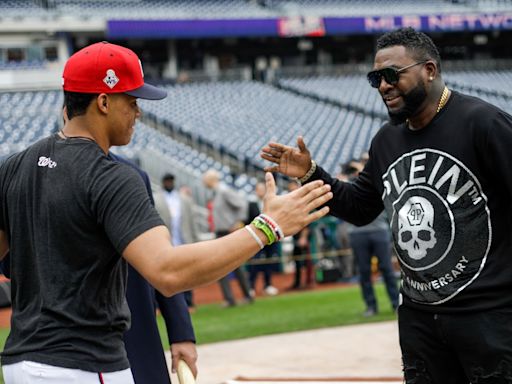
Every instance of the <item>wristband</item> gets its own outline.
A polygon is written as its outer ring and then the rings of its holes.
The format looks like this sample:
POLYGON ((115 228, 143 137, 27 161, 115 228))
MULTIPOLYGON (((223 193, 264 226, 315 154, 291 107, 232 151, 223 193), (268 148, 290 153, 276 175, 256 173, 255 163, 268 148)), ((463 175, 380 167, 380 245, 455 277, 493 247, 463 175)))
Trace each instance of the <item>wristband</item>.
POLYGON ((268 241, 267 245, 273 244, 277 241, 276 237, 271 227, 263 220, 257 217, 252 221, 251 225, 252 224, 258 229, 262 231, 265 235, 268 241))
POLYGON ((313 160, 311 160, 311 166, 308 172, 302 177, 298 179, 298 180, 301 184, 309 180, 313 174, 316 170, 317 166, 315 161, 313 160))
POLYGON ((279 241, 284 238, 284 234, 282 230, 275 220, 273 219, 269 216, 265 214, 260 214, 259 217, 263 219, 266 223, 270 225, 277 239, 277 241, 279 241))
POLYGON ((277 236, 275 231, 269 223, 267 222, 259 215, 253 220, 256 221, 261 224, 261 228, 257 228, 267 233, 267 231, 270 231, 271 233, 271 237, 274 241, 273 242, 277 241, 277 236))
POLYGON ((246 225, 245 228, 255 240, 258 244, 261 250, 262 249, 264 248, 264 245, 262 241, 254 231, 249 225, 246 225))

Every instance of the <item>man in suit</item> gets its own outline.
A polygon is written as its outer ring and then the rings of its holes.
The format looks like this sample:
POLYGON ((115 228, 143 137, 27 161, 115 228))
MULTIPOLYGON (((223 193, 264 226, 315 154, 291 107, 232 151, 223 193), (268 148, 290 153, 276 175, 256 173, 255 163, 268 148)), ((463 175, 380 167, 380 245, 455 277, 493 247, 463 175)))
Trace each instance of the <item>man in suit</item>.
MULTIPOLYGON (((178 361, 183 358, 195 374, 197 373, 196 361, 197 357, 194 332, 184 294, 180 293, 168 298, 164 297, 149 284, 132 266, 128 264, 128 280, 126 297, 131 313, 131 327, 124 335, 125 346, 133 375, 136 384, 170 384, 169 372, 156 321, 155 311, 157 304, 165 321, 168 335, 168 340, 171 345, 172 367, 173 373, 176 369, 178 361)), ((111 153, 108 155, 116 161, 130 165, 139 173, 147 189, 151 201, 155 204, 148 175, 133 163, 111 153)))
MULTIPOLYGON (((155 194, 155 207, 162 218, 168 227, 172 237, 172 242, 174 246, 192 243, 199 241, 199 235, 197 225, 194 214, 194 203, 190 197, 175 188, 175 175, 168 173, 161 178, 162 192, 155 194)), ((184 294, 189 310, 193 310, 194 306, 192 291, 186 291, 184 294)))

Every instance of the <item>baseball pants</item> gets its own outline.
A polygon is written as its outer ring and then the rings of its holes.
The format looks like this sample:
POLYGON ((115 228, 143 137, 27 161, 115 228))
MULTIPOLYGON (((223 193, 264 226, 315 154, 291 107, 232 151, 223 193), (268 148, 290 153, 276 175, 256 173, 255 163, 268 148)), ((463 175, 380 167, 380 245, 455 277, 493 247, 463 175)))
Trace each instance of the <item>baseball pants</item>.
POLYGON ((90 372, 77 369, 72 369, 43 364, 30 361, 24 361, 17 363, 2 366, 5 384, 29 384, 33 383, 42 384, 134 384, 134 380, 130 369, 126 369, 121 371, 102 373, 90 372))

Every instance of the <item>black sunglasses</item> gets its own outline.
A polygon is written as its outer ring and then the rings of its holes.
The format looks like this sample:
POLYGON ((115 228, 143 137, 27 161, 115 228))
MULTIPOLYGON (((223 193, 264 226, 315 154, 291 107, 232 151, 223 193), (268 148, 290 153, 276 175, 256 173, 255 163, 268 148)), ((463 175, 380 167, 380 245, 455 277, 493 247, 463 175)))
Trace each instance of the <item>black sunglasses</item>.
POLYGON ((397 84, 399 80, 399 74, 404 71, 414 66, 427 62, 428 60, 418 62, 414 63, 400 69, 396 69, 392 67, 388 67, 377 70, 372 71, 367 74, 367 78, 372 88, 379 88, 383 77, 388 84, 393 85, 397 84))

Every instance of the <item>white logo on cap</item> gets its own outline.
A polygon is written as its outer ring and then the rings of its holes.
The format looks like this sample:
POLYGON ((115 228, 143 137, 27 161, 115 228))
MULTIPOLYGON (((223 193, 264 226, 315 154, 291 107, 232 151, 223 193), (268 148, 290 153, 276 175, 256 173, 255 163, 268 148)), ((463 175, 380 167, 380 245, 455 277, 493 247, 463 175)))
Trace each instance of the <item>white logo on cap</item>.
POLYGON ((138 60, 139 62, 141 73, 141 74, 144 79, 144 74, 142 64, 140 60, 138 60))
POLYGON ((119 81, 119 79, 116 75, 114 70, 110 69, 106 71, 106 76, 103 80, 103 81, 108 87, 112 89, 119 81))

